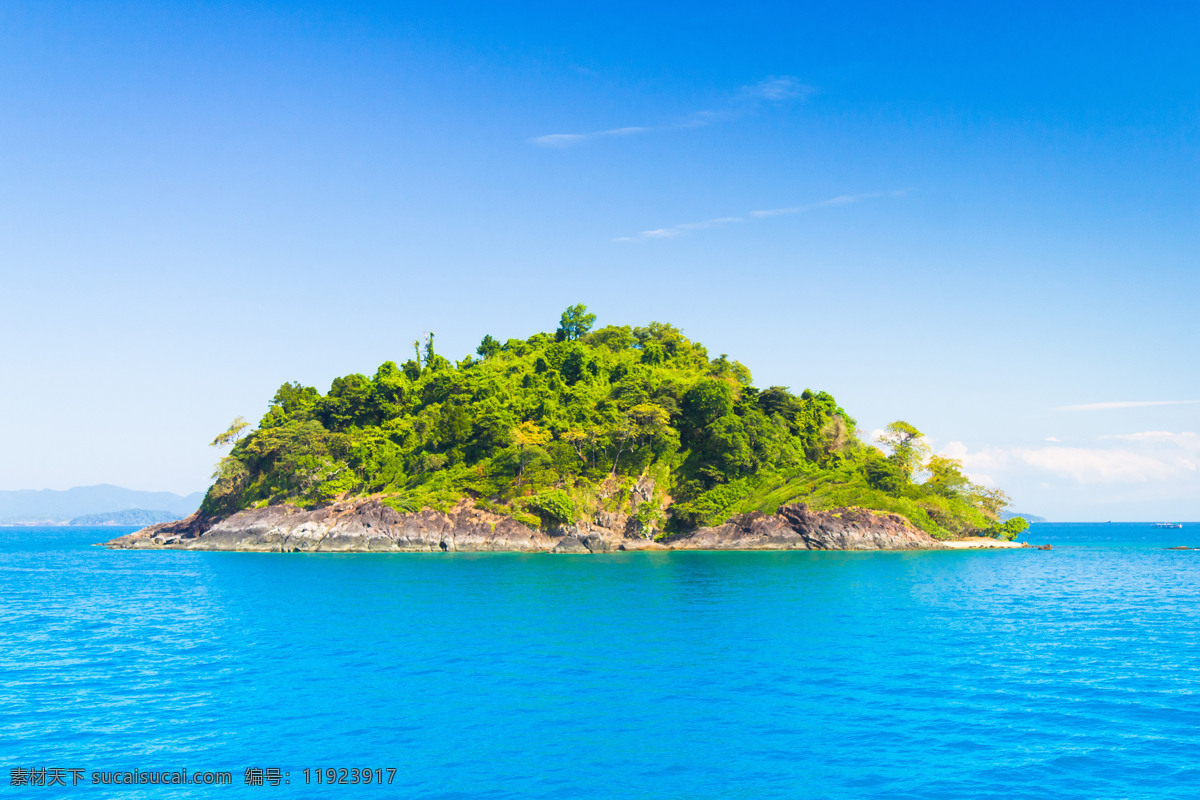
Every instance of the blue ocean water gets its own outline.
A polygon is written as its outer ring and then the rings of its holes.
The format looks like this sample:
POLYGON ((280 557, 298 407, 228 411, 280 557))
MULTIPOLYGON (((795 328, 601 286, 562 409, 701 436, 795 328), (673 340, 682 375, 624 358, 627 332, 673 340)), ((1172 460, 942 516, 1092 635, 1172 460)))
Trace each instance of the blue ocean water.
POLYGON ((13 768, 103 770, 230 770, 234 786, 115 789, 81 784, 56 796, 189 797, 361 795, 428 798, 1194 798, 1200 789, 1200 552, 1164 550, 1174 544, 1200 545, 1200 524, 1161 532, 1142 524, 1037 524, 1026 537, 1054 550, 899 553, 625 553, 597 556, 490 554, 309 555, 107 551, 90 545, 124 530, 64 528, 0 530, 0 784, 10 792, 52 797, 55 790, 10 788, 13 768), (304 768, 395 768, 391 785, 304 785, 304 768), (279 767, 288 785, 251 787, 243 783, 247 767, 279 767))

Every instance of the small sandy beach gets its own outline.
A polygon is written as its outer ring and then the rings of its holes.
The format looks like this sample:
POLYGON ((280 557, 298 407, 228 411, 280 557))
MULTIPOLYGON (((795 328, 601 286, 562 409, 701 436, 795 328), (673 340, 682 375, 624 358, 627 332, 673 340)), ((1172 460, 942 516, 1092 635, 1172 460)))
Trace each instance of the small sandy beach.
POLYGON ((960 540, 946 541, 942 543, 951 548, 959 549, 980 548, 1019 548, 1028 547, 1027 543, 1009 541, 984 537, 972 537, 960 540))

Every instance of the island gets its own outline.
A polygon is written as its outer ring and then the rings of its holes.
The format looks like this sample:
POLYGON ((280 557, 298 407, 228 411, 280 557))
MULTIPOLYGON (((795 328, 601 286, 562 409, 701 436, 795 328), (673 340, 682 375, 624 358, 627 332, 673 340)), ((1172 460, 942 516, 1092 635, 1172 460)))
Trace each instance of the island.
POLYGON ((669 323, 594 328, 595 317, 580 303, 562 312, 557 330, 520 339, 483 338, 475 354, 455 363, 435 351, 434 333, 413 344, 413 356, 400 365, 388 360, 370 377, 358 373, 336 378, 326 393, 292 382, 281 386, 255 429, 240 417, 212 443, 227 448, 198 511, 183 520, 156 524, 105 543, 108 548, 309 552, 495 551, 581 553, 645 550, 931 550, 978 546, 1012 547, 1028 525, 1021 517, 1001 519, 1009 500, 1003 492, 971 483, 958 460, 932 454, 919 429, 898 419, 872 444, 859 438, 855 421, 827 392, 754 387, 749 368, 723 354, 715 358, 669 323))

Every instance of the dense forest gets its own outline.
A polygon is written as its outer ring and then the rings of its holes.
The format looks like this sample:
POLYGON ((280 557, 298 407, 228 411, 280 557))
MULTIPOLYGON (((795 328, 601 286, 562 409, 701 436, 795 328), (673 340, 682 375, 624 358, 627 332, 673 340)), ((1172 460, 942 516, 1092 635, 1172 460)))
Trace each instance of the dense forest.
POLYGON ((653 322, 645 327, 611 326, 593 330, 595 316, 578 304, 563 312, 557 331, 502 342, 486 335, 474 355, 455 363, 435 352, 433 333, 414 345, 413 356, 401 365, 387 361, 370 377, 356 373, 335 379, 327 392, 290 382, 280 387, 255 430, 239 418, 213 445, 233 447, 221 461, 201 510, 222 517, 244 508, 285 502, 308 507, 357 496, 378 495, 396 510, 446 509, 467 498, 483 509, 545 528, 568 525, 617 508, 636 491, 646 495, 627 507, 642 535, 658 537, 722 522, 737 513, 759 510, 770 513, 784 503, 802 501, 817 509, 852 506, 900 513, 929 533, 944 538, 973 534, 1013 537, 1024 528, 1024 521, 999 522, 1007 497, 969 482, 956 460, 930 454, 921 432, 903 420, 892 423, 874 445, 858 437, 855 422, 828 393, 753 387, 749 369, 724 355, 714 358, 671 325, 653 322))

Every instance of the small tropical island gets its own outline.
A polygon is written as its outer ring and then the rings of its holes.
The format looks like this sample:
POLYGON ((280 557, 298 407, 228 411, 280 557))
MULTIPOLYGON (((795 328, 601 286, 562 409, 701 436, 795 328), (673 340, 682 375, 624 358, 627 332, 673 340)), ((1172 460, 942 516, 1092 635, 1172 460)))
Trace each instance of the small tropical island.
POLYGON ((595 317, 582 303, 564 310, 556 331, 518 339, 483 338, 475 354, 455 363, 436 352, 431 332, 402 365, 388 360, 370 377, 358 373, 336 378, 327 393, 295 383, 281 385, 256 429, 239 418, 212 443, 227 448, 198 511, 184 520, 157 524, 105 543, 113 549, 175 549, 298 552, 493 551, 580 553, 665 549, 947 549, 965 546, 1010 546, 1029 525, 1022 517, 1005 518, 1006 494, 970 482, 958 460, 932 454, 919 429, 904 421, 892 422, 873 445, 858 438, 855 421, 827 392, 754 387, 749 368, 723 354, 715 358, 671 324, 595 327, 595 317))

